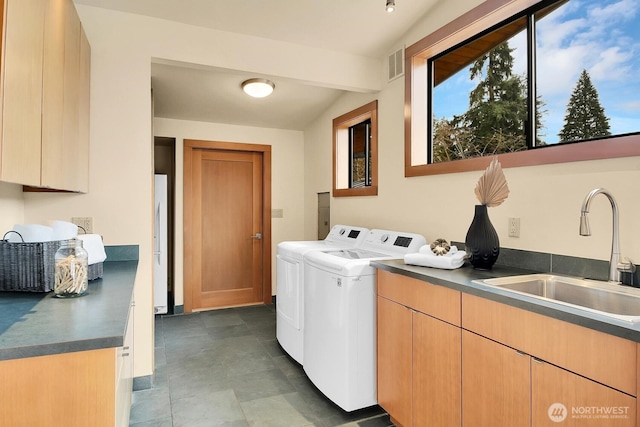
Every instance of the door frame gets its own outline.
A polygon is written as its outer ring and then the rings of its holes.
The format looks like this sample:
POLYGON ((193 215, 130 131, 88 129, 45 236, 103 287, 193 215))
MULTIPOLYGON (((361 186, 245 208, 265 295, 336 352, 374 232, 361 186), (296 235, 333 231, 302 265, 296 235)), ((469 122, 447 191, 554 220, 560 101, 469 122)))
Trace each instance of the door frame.
POLYGON ((189 214, 192 210, 192 198, 190 193, 194 186, 192 180, 192 150, 202 150, 254 152, 262 154, 262 195, 263 199, 262 216, 262 237, 263 244, 262 253, 263 261, 262 282, 263 300, 264 304, 272 304, 272 290, 271 245, 272 238, 271 223, 271 145, 184 139, 184 175, 183 192, 184 196, 183 245, 183 257, 184 271, 183 275, 184 291, 184 310, 186 314, 192 312, 192 281, 193 273, 184 261, 190 258, 194 249, 190 242, 192 220, 189 214))

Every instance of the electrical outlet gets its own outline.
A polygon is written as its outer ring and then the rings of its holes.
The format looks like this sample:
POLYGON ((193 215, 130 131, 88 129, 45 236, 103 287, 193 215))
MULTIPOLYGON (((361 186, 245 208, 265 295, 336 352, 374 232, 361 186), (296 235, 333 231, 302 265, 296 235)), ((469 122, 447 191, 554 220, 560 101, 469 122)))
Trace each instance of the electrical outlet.
POLYGON ((79 230, 79 234, 93 234, 92 217, 72 217, 71 222, 75 224, 80 228, 79 230))
POLYGON ((508 233, 509 237, 520 237, 520 218, 509 218, 508 221, 508 233))

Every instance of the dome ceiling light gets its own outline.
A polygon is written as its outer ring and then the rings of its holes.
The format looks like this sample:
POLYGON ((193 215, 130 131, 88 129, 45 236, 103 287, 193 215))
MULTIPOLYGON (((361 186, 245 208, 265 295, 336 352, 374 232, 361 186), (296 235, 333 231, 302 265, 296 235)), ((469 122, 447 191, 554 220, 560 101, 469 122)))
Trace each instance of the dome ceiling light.
POLYGON ((395 11, 395 0, 387 0, 386 3, 386 12, 391 13, 395 11))
POLYGON ((271 81, 266 79, 260 78, 253 78, 243 82, 241 86, 244 92, 250 96, 257 98, 262 98, 267 96, 271 94, 275 88, 275 84, 271 81))

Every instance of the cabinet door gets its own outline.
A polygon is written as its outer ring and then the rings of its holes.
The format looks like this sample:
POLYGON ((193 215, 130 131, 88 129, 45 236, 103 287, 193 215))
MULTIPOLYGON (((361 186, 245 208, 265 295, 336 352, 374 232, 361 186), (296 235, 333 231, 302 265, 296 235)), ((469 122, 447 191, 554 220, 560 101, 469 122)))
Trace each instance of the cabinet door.
POLYGON ((530 391, 531 387, 530 374, 530 356, 516 352, 515 350, 467 331, 462 330, 462 402, 463 426, 468 427, 517 427, 530 425, 530 391))
POLYGON ((43 45, 45 2, 41 0, 5 0, 5 29, 2 64, 3 70, 2 93, 2 138, 0 160, 0 177, 3 181, 36 186, 40 185, 41 165, 41 136, 43 45))
POLYGON ((602 427, 609 426, 624 427, 636 425, 636 398, 544 362, 533 359, 532 364, 532 426, 536 427, 561 425, 566 427, 575 426, 587 426, 602 427))
POLYGON ((412 426, 412 312, 408 308, 381 297, 377 297, 377 396, 378 402, 390 415, 398 426, 412 426))
POLYGON ((64 139, 63 150, 64 168, 63 181, 65 190, 78 191, 78 169, 84 166, 83 159, 80 158, 81 153, 79 145, 79 125, 80 85, 80 46, 81 24, 74 5, 72 1, 67 1, 66 8, 64 73, 63 135, 64 139))
POLYGON ((76 185, 76 190, 85 193, 89 191, 89 155, 90 133, 90 91, 91 51, 89 43, 84 31, 81 27, 80 36, 80 81, 79 104, 78 153, 78 164, 75 177, 76 185))
POLYGON ((100 349, 0 361, 0 427, 36 426, 93 427, 113 427, 115 423, 115 365, 114 360, 116 352, 115 348, 100 349))
POLYGON ((461 426, 461 330, 457 327, 427 315, 413 311, 413 426, 461 426))
POLYGON ((42 163, 41 180, 41 185, 50 188, 65 188, 62 179, 62 174, 65 170, 63 156, 63 131, 64 73, 65 43, 66 3, 70 0, 48 0, 44 32, 43 78, 42 115, 42 148, 41 159, 42 163))

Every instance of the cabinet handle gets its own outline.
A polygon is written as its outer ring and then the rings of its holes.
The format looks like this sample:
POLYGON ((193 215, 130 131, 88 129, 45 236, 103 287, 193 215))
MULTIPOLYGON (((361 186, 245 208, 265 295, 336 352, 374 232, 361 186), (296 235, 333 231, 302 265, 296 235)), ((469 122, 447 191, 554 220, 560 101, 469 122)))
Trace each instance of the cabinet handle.
POLYGON ((516 353, 521 356, 528 356, 528 354, 524 352, 519 350, 515 350, 516 353))
POLYGON ((129 346, 125 346, 124 348, 123 346, 123 350, 129 350, 130 347, 129 346))
POLYGON ((126 353, 122 353, 122 357, 124 357, 129 356, 129 352, 124 352, 126 353))
POLYGON ((532 360, 535 362, 540 364, 544 364, 545 362, 542 360, 532 356, 532 360))

